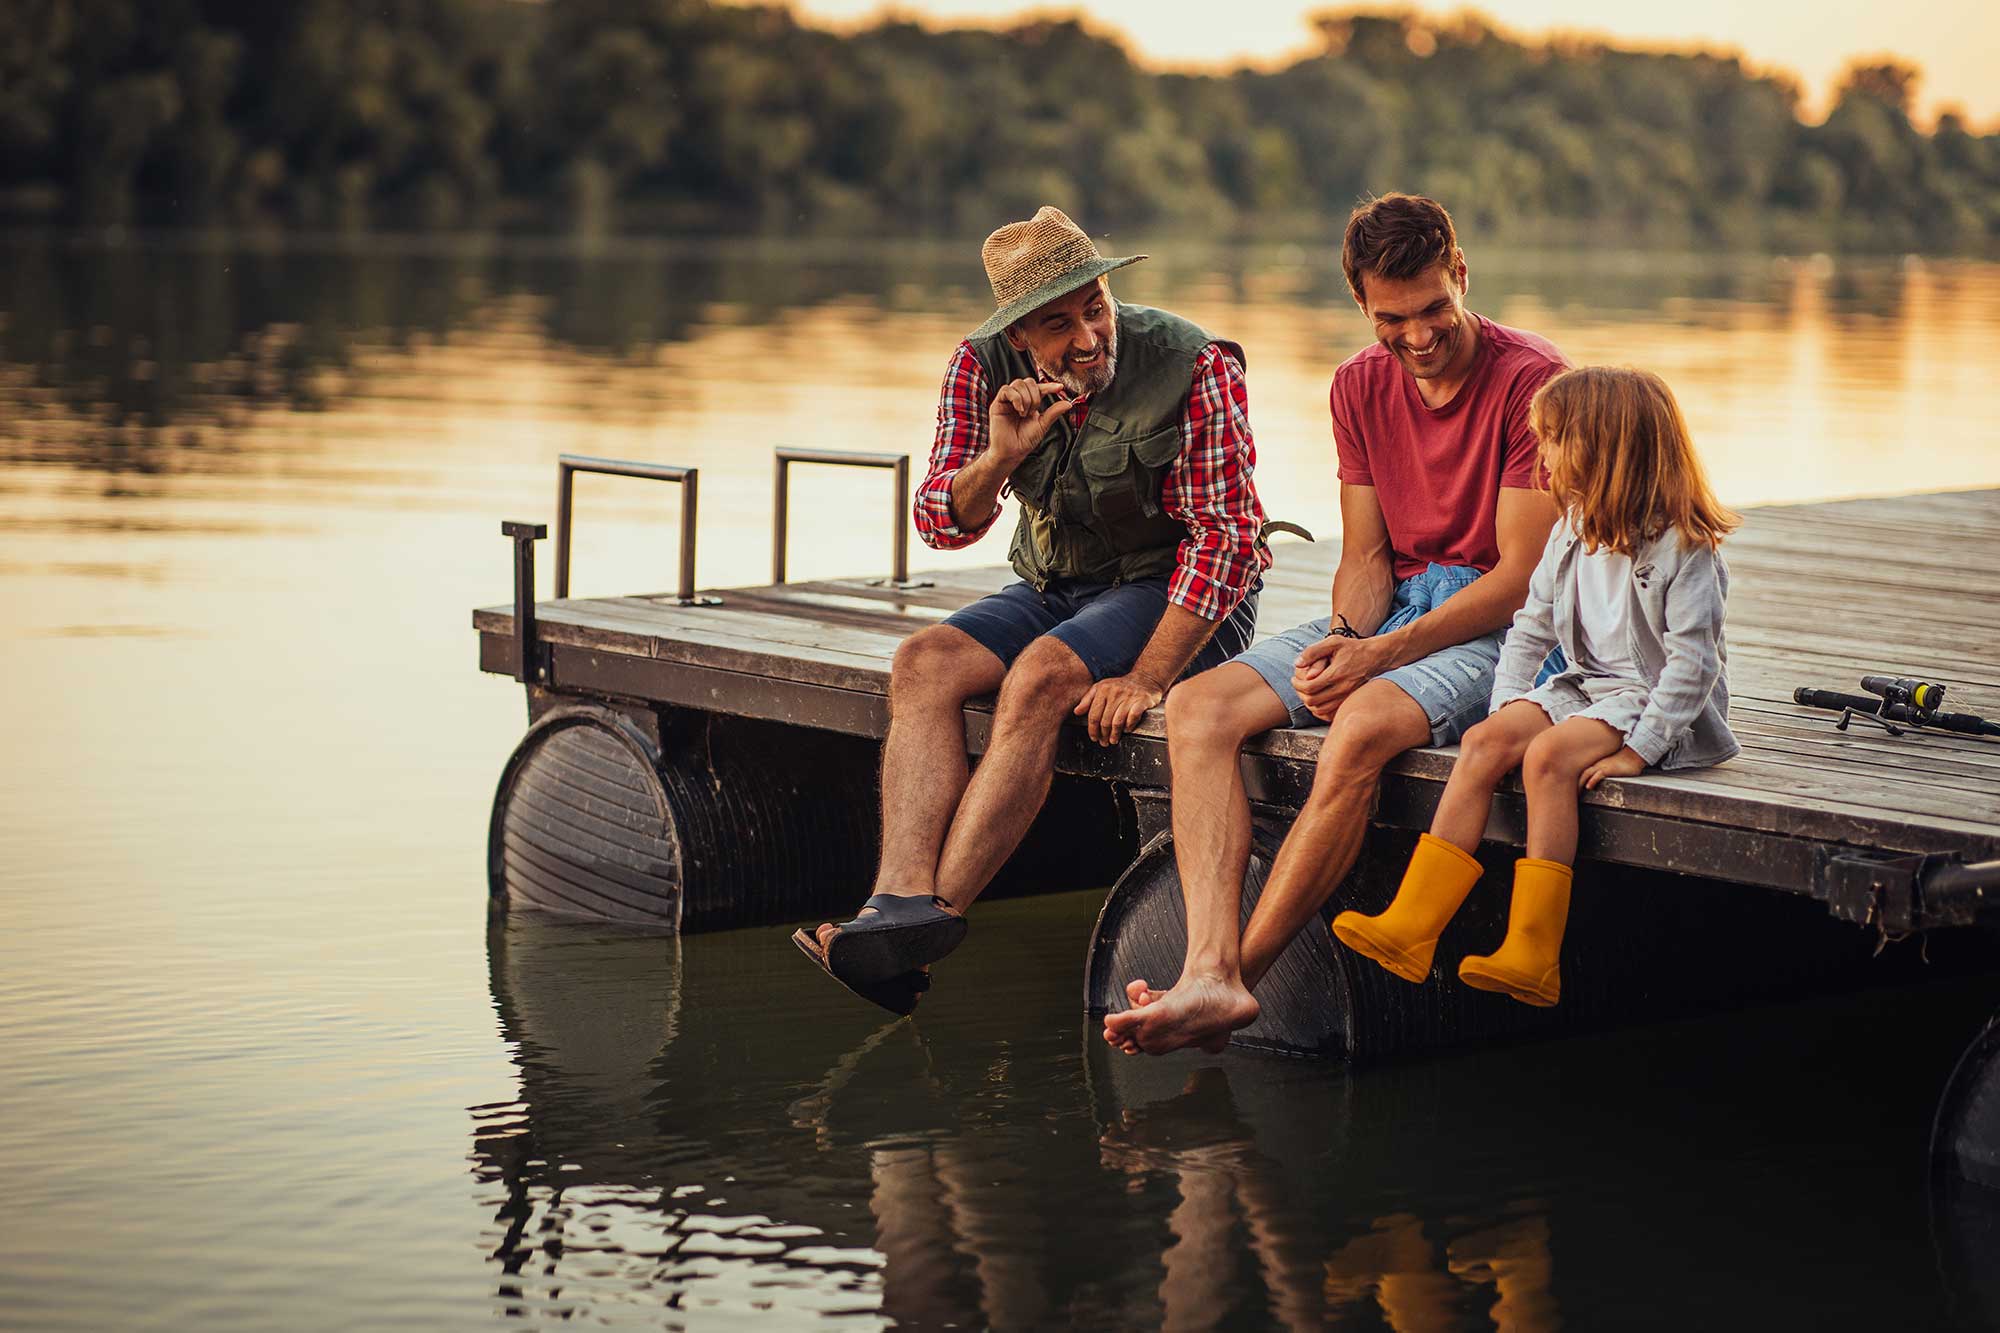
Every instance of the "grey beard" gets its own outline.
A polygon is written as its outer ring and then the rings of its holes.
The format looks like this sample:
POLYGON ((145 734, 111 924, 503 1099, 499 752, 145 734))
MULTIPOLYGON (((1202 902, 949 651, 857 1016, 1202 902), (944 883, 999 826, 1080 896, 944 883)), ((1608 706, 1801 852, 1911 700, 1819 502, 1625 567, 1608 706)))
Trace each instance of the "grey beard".
POLYGON ((1118 374, 1118 354, 1106 348, 1104 362, 1091 367, 1092 373, 1088 378, 1069 369, 1056 376, 1074 397, 1081 398, 1086 394, 1099 394, 1108 388, 1114 374, 1118 374))
POLYGON ((1116 373, 1117 363, 1115 345, 1107 345, 1102 363, 1092 368, 1088 376, 1066 370, 1052 375, 1074 398, 1102 392, 1112 381, 1116 373))

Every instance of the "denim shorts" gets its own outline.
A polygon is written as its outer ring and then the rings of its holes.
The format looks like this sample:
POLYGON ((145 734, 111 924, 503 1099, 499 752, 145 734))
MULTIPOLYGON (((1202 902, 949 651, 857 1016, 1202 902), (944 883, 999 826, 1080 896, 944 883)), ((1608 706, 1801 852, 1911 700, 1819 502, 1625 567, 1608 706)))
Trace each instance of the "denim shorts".
MULTIPOLYGON (((1487 716, 1505 630, 1497 631, 1444 649, 1376 677, 1394 683, 1422 707, 1431 729, 1432 746, 1453 745, 1468 727, 1487 716)), ((1304 706, 1291 681, 1298 654, 1329 635, 1332 621, 1322 617, 1265 640, 1234 660, 1254 669, 1287 708, 1290 727, 1307 727, 1321 724, 1304 706)), ((1376 633, 1403 627, 1470 584, 1481 572, 1469 567, 1433 566, 1399 583, 1389 616, 1376 633)))
MULTIPOLYGON (((1168 578, 1162 577, 1111 584, 1056 581, 1040 592, 1027 582, 1015 582, 953 613, 942 622, 968 634, 1009 666, 1036 638, 1047 634, 1070 648, 1089 670, 1093 681, 1124 674, 1136 663, 1168 605, 1168 578)), ((1184 673, 1184 677, 1219 665, 1244 651, 1254 637, 1259 583, 1221 623, 1184 673)))

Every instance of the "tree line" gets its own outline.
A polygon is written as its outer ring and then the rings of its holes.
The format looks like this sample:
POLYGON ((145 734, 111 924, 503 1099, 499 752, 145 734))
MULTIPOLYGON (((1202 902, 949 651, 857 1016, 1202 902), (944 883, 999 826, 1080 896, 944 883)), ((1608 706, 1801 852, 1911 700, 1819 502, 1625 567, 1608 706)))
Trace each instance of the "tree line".
POLYGON ((1473 15, 1438 21, 1406 13, 1330 11, 1315 18, 1316 51, 1283 68, 1199 74, 1150 72, 1115 41, 1068 19, 939 32, 894 19, 843 36, 798 22, 786 9, 667 0, 14 0, 0 8, 0 219, 61 225, 628 233, 725 232, 973 235, 1055 201, 1093 228, 1233 235, 1321 235, 1363 195, 1399 188, 1435 194, 1481 234, 1524 240, 1987 251, 2000 246, 2000 132, 1981 134, 1948 113, 1927 133, 1910 119, 1917 71, 1891 61, 1850 68, 1823 123, 1802 122, 1798 84, 1722 55, 1627 50, 1587 39, 1516 39, 1473 15))

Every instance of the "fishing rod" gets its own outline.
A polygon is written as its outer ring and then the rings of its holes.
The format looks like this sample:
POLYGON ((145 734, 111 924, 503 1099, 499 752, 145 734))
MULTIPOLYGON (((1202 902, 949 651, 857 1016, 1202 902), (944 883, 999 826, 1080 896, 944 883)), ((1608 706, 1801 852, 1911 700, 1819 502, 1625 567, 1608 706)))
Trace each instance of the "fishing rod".
POLYGON ((1901 735, 1906 730, 1936 730, 1968 735, 2000 737, 2000 724, 1969 713, 1949 713, 1941 711, 1946 687, 1908 677, 1862 676, 1860 685, 1871 693, 1865 696, 1801 687, 1795 690, 1794 699, 1797 704, 1842 712, 1836 728, 1845 731, 1852 720, 1861 719, 1884 728, 1890 735, 1901 735))

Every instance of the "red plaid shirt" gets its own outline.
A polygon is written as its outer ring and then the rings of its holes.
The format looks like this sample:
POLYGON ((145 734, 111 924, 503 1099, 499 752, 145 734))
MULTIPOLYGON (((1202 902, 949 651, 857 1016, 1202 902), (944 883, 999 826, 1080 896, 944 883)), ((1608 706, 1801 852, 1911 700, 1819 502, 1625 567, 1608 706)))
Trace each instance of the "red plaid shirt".
MULTIPOLYGON (((1177 565, 1169 585, 1169 600, 1213 622, 1232 612, 1271 561, 1270 552, 1255 541, 1265 516, 1253 485, 1254 445, 1247 415, 1247 390, 1240 365, 1213 343, 1198 357, 1181 423, 1182 450, 1162 486, 1161 503, 1165 514, 1185 524, 1189 534, 1177 547, 1177 565)), ((914 500, 914 517, 921 538, 934 549, 959 549, 981 538, 1001 513, 999 504, 975 529, 957 527, 951 505, 951 484, 958 471, 978 458, 988 447, 989 394, 982 365, 968 341, 961 343, 950 360, 942 387, 936 435, 928 472, 914 500)), ((1072 427, 1081 427, 1089 411, 1089 397, 1083 397, 1068 416, 1072 427)))

